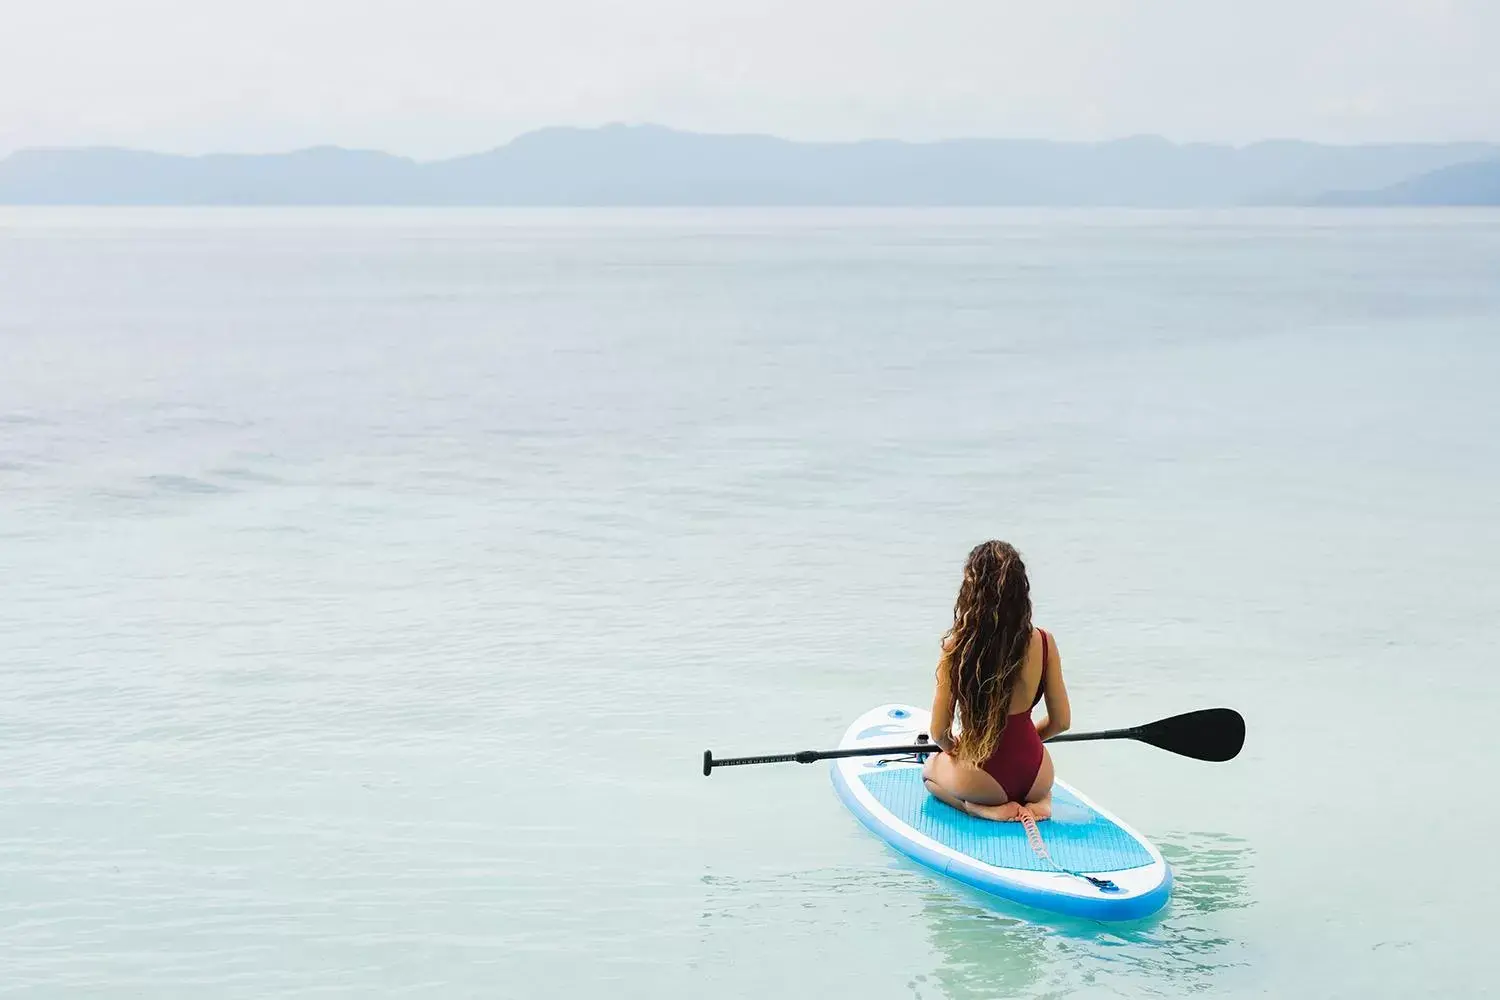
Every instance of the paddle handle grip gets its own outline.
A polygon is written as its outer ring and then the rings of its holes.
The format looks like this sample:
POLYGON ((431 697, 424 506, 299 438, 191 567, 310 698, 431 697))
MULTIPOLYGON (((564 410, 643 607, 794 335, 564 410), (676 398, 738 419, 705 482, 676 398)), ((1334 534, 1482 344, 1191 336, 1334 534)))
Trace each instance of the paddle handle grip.
POLYGON ((814 751, 804 751, 794 754, 768 755, 747 757, 714 759, 707 749, 704 753, 703 768, 703 775, 708 776, 713 768, 718 767, 785 762, 811 763, 816 758, 810 755, 814 751))

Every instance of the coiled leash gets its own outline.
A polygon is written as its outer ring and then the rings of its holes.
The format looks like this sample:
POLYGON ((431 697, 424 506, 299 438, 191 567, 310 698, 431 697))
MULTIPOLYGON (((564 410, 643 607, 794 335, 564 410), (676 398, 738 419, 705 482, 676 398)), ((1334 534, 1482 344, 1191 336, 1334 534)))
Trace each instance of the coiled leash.
POLYGON ((1051 858, 1042 839, 1035 817, 1026 806, 1021 806, 1019 813, 1019 819, 1023 826, 1029 844, 1035 854, 1056 872, 1084 879, 1103 892, 1120 892, 1119 887, 1111 880, 1099 878, 1061 867, 1051 858))

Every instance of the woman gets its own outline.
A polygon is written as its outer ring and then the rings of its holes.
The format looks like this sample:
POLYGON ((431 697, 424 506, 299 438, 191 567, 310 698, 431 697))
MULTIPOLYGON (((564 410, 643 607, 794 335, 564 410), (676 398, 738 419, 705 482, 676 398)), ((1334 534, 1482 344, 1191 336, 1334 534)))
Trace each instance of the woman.
POLYGON ((1048 634, 1032 625, 1032 608, 1025 566, 1015 549, 1003 541, 988 541, 970 551, 955 606, 953 624, 943 639, 932 712, 932 737, 944 752, 929 758, 923 770, 925 785, 935 797, 972 815, 997 821, 1017 821, 1027 812, 1038 821, 1050 817, 1054 768, 1043 741, 1069 728, 1070 710, 1058 650, 1048 634), (1047 715, 1035 725, 1030 712, 1045 697, 1047 715), (953 731, 956 707, 961 726, 956 736, 953 731))

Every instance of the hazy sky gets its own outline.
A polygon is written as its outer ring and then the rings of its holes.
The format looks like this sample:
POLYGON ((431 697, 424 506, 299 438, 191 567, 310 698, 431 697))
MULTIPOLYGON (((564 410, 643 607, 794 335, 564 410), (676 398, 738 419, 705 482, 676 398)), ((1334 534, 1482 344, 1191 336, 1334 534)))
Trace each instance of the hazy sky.
POLYGON ((0 152, 28 145, 117 144, 177 151, 274 150, 319 143, 381 148, 424 158, 487 149, 535 126, 649 121, 697 130, 768 132, 798 138, 1013 136, 1097 139, 1152 131, 1178 139, 1230 141, 1293 137, 1340 141, 1466 138, 1500 140, 1500 0, 755 0, 175 0, 0 0, 0 152))

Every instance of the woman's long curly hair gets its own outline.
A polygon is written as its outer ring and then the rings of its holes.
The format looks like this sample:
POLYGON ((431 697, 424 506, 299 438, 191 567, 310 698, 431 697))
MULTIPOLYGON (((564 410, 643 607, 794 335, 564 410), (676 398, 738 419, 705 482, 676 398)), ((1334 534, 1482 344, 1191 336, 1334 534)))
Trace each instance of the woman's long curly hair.
POLYGON ((976 764, 985 761, 996 748, 1006 723, 1011 700, 1032 635, 1032 606, 1026 569, 1020 555, 1009 543, 993 540, 978 545, 969 553, 954 609, 953 625, 945 636, 939 669, 945 671, 956 697, 962 728, 953 751, 959 760, 976 764))

